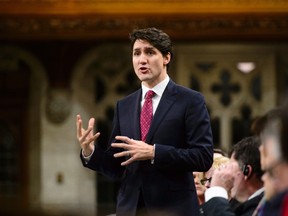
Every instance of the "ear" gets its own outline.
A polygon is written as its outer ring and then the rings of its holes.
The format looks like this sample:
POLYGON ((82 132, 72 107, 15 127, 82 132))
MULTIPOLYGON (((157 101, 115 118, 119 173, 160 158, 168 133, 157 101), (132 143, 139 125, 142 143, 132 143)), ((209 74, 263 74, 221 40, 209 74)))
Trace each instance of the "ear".
POLYGON ((249 168, 247 164, 245 164, 242 169, 242 172, 244 176, 247 176, 249 173, 249 168))
POLYGON ((243 173, 245 177, 245 179, 249 180, 248 179, 252 176, 253 169, 251 165, 245 165, 245 170, 243 172, 243 173), (245 174, 244 172, 245 171, 245 174))
POLYGON ((171 55, 169 51, 164 57, 163 55, 164 59, 164 65, 166 65, 170 62, 171 58, 171 55))

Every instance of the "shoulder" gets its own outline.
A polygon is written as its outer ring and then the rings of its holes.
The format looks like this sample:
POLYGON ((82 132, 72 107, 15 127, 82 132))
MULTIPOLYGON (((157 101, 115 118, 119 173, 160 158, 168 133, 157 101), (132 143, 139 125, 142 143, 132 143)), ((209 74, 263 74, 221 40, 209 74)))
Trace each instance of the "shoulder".
POLYGON ((178 84, 174 84, 174 88, 172 85, 172 87, 176 93, 177 97, 180 101, 185 101, 185 103, 193 105, 201 104, 205 104, 205 98, 203 94, 202 93, 184 86, 178 84))
POLYGON ((175 83, 174 81, 170 80, 167 86, 167 89, 171 89, 184 96, 191 96, 200 98, 204 98, 204 96, 199 92, 190 88, 180 85, 175 83))

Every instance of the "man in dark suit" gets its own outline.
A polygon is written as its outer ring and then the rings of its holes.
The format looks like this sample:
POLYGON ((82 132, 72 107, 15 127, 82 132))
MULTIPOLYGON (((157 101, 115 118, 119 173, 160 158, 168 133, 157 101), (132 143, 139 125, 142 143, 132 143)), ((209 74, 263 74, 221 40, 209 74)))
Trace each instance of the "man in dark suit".
POLYGON ((233 146, 231 158, 229 162, 213 172, 211 183, 211 187, 205 191, 205 202, 200 209, 201 215, 222 216, 251 216, 261 200, 264 192, 263 183, 261 179, 263 172, 261 169, 260 158, 260 150, 259 152, 260 141, 259 137, 253 136, 243 139, 233 146))
POLYGON ((137 91, 117 102, 115 111, 113 127, 108 148, 104 149, 94 143, 100 135, 100 133, 93 134, 94 118, 89 119, 87 130, 83 129, 81 117, 77 114, 77 135, 81 148, 81 158, 84 166, 97 171, 114 179, 122 178, 122 183, 118 194, 116 212, 117 216, 152 215, 190 216, 199 214, 199 209, 192 171, 207 171, 213 163, 213 147, 210 120, 203 97, 200 93, 176 84, 168 77, 167 70, 173 54, 171 41, 168 35, 162 31, 155 28, 148 28, 133 31, 130 35, 132 47, 132 57, 134 70, 141 83, 141 88, 137 91), (142 123, 142 115, 147 100, 152 100, 153 107, 151 111, 153 118, 147 135, 143 132, 145 127, 142 123), (150 99, 145 98, 146 93, 150 90, 154 92, 150 99))

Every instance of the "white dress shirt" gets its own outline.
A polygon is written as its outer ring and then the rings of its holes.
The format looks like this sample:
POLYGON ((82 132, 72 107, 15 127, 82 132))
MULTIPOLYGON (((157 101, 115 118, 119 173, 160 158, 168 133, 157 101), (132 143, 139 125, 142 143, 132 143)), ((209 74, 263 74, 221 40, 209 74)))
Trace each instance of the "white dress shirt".
MULTIPOLYGON (((223 187, 219 186, 215 186, 208 188, 205 192, 205 203, 214 197, 221 197, 227 199, 228 199, 228 194, 226 190, 223 187)), ((249 200, 260 194, 264 191, 264 188, 262 187, 253 193, 248 199, 249 200)))
POLYGON ((145 96, 148 91, 151 90, 155 92, 155 96, 152 98, 153 110, 153 115, 154 115, 157 108, 159 104, 161 98, 165 89, 168 84, 170 79, 168 75, 167 74, 166 78, 151 89, 147 88, 143 83, 141 84, 142 90, 142 95, 141 106, 142 108, 145 101, 145 96))

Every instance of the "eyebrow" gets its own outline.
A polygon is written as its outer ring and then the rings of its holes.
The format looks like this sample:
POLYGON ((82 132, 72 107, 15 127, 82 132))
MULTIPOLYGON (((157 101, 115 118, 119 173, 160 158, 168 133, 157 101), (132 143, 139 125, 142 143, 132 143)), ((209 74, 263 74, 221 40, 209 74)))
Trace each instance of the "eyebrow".
MULTIPOLYGON (((152 46, 150 47, 144 47, 144 50, 155 50, 156 48, 152 46)), ((132 50, 136 51, 141 50, 141 48, 135 48, 132 50)))

